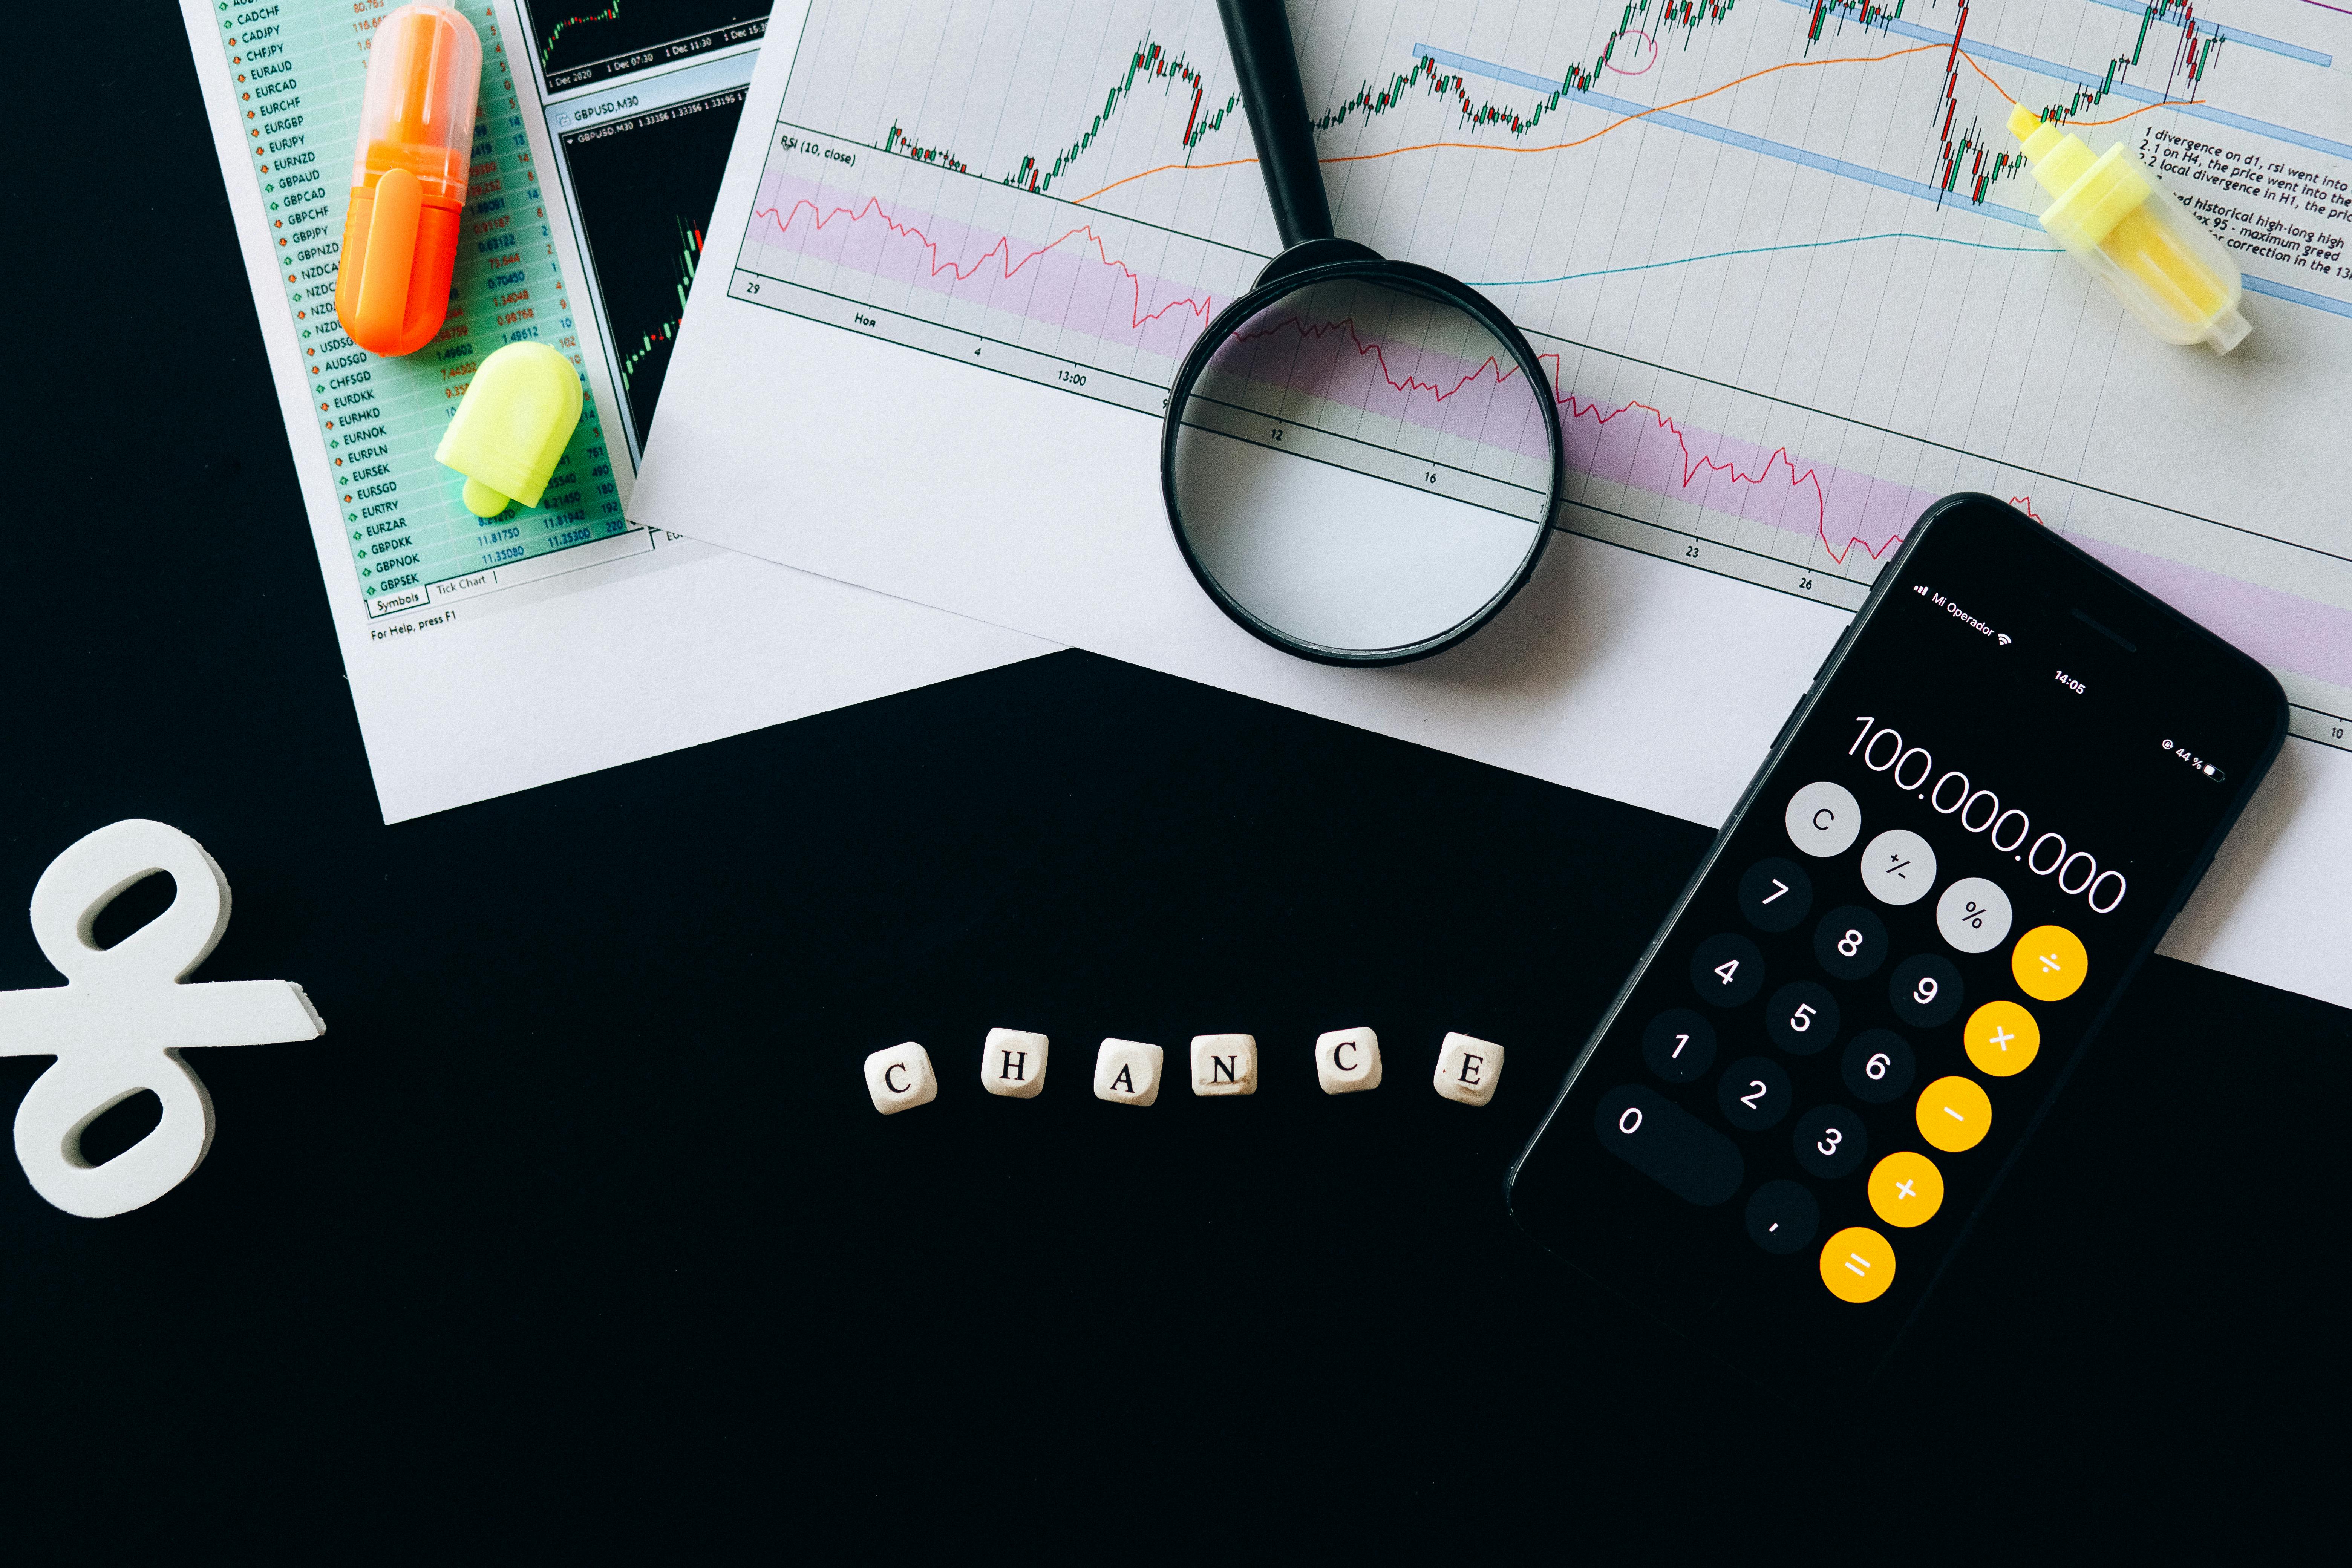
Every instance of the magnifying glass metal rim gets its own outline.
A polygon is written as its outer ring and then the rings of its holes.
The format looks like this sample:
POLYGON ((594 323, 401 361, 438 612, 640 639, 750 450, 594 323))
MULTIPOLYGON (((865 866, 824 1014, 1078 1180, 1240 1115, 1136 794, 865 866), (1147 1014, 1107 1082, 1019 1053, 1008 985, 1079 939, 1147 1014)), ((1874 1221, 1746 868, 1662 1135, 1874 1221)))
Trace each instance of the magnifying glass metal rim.
POLYGON ((1165 508, 1179 550, 1200 586, 1228 616, 1255 637, 1287 654, 1335 667, 1386 667, 1423 659, 1452 647, 1491 622, 1531 577, 1550 539, 1567 468, 1564 442, 1556 413, 1547 405, 1544 423, 1551 457, 1549 489, 1533 542, 1508 582, 1478 611, 1435 637, 1384 649, 1349 649, 1316 644, 1290 635, 1261 618, 1229 595, 1197 556, 1186 531, 1175 489, 1175 454, 1184 405, 1199 376, 1214 353, 1238 327, 1285 298, 1327 281, 1364 280, 1414 291, 1470 314, 1509 349, 1528 385, 1549 405, 1549 379, 1536 353, 1516 324, 1483 295, 1446 275, 1413 263, 1381 259, 1366 252, 1356 258, 1302 267, 1286 267, 1279 257, 1254 287, 1218 313, 1188 351, 1171 384, 1160 446, 1160 479, 1165 508))

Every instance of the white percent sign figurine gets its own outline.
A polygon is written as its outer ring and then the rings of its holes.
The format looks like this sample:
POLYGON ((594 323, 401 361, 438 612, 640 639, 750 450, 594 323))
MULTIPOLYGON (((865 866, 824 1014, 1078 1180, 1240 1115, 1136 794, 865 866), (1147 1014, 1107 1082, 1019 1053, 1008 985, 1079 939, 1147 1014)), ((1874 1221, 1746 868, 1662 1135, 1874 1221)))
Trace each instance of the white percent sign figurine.
POLYGON ((318 1037, 326 1026, 299 984, 275 980, 182 984, 215 949, 229 923, 231 890, 219 868, 192 837, 160 822, 131 818, 91 832, 56 857, 34 889, 29 913, 37 942, 67 985, 0 994, 0 1055, 55 1055, 58 1059, 28 1089, 14 1121, 16 1154, 34 1189, 56 1207, 84 1217, 110 1217, 151 1203, 187 1178, 205 1157, 214 1134, 214 1108, 204 1084, 179 1056, 183 1048, 290 1042, 318 1037), (163 1106, 159 1124, 138 1143, 99 1166, 81 1157, 80 1135, 100 1114, 144 1089, 154 1092, 163 1106), (110 949, 94 945, 91 923, 116 896, 156 870, 169 872, 176 887, 173 900, 161 915, 110 949))

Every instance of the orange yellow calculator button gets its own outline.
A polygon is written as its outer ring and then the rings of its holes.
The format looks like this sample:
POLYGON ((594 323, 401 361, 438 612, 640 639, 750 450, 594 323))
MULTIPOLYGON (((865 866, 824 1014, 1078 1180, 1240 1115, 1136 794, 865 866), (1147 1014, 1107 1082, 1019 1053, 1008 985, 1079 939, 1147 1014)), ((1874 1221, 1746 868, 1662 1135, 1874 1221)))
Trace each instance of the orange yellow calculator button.
POLYGON ((1936 1079, 1923 1089, 1916 1104, 1916 1121, 1922 1135, 1933 1147, 1950 1153, 1973 1149, 1989 1133, 1991 1106, 1983 1088, 1964 1076, 1954 1075, 1936 1079))
POLYGON ((2032 1064, 2039 1049, 2039 1026, 2031 1013, 2020 1005, 2004 999, 1986 1003, 1972 1013, 1964 1028, 1964 1044, 1969 1058, 1978 1069, 1997 1078, 2015 1075, 2032 1064))
POLYGON ((1890 1288, 1895 1274, 1895 1258, 1890 1243, 1875 1231, 1864 1226, 1849 1226, 1830 1237, 1820 1256, 1820 1271, 1825 1287, 1838 1299, 1856 1304, 1876 1300, 1890 1288))
POLYGON ((2087 954, 2080 939, 2065 927, 2046 924, 2029 930, 2012 948, 2012 974, 2021 989, 2038 1001, 2053 1002, 2071 996, 2083 985, 2087 974, 2087 954))
POLYGON ((1883 1221, 1900 1229, 1923 1225, 1938 1212, 1946 1192, 1940 1172, 1931 1160, 1919 1152, 1905 1151, 1887 1155, 1874 1168, 1866 1184, 1870 1205, 1883 1221))

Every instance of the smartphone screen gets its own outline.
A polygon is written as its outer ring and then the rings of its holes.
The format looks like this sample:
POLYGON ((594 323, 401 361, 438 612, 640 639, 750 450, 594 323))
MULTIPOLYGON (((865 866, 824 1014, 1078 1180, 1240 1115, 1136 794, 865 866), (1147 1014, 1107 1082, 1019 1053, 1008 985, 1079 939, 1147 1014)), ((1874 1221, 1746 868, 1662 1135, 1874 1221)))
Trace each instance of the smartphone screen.
POLYGON ((1588 1045, 1509 1180, 1512 1211, 1537 1239, 1665 1316, 1770 1385, 1874 1371, 1914 1316, 2135 968, 2153 947, 2284 740, 2286 702, 2266 670, 2021 514, 1986 497, 1958 496, 1930 508, 1880 581, 1645 958, 1588 1045))

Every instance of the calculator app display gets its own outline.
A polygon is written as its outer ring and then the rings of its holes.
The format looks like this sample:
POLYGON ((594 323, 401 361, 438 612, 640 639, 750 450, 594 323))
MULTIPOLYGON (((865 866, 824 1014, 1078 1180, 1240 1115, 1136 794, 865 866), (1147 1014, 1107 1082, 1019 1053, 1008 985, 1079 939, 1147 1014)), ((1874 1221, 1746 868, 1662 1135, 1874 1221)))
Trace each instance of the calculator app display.
POLYGON ((1893 1342, 2127 974, 2153 943, 2280 742, 2284 702, 2260 667, 2112 578, 2037 526, 1984 498, 1958 498, 1924 521, 1658 944, 1585 1056, 1513 1176, 1512 1206, 1537 1237, 1703 1335, 1790 1361, 1766 1381, 1826 1363, 1866 1371, 1893 1342))

